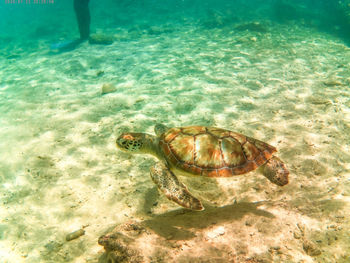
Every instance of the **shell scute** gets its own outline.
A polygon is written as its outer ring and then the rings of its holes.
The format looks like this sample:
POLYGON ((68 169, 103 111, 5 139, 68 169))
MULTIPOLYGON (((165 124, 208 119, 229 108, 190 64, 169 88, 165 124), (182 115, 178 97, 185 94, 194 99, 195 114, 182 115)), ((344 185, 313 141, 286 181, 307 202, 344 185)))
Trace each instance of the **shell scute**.
POLYGON ((226 165, 230 165, 235 166, 243 165, 246 161, 242 149, 241 144, 233 138, 229 137, 222 139, 221 144, 223 159, 226 165))
POLYGON ((218 177, 218 174, 216 169, 212 170, 202 170, 201 175, 201 176, 210 177, 218 177))
POLYGON ((238 175, 243 174, 256 169, 259 166, 253 161, 248 161, 246 164, 241 166, 235 167, 232 168, 233 172, 234 175, 238 175))
POLYGON ((267 151, 271 153, 272 154, 278 151, 277 150, 275 147, 274 147, 270 145, 259 140, 253 138, 247 137, 247 140, 253 144, 254 144, 256 148, 257 148, 261 151, 267 151))
POLYGON ((245 155, 247 159, 247 160, 251 161, 255 159, 255 157, 259 155, 259 149, 253 144, 248 141, 242 146, 245 155))
POLYGON ((163 151, 164 155, 167 157, 172 154, 168 144, 166 143, 162 140, 160 140, 159 145, 163 151))
POLYGON ((222 128, 210 127, 206 129, 208 130, 208 132, 217 137, 226 137, 230 136, 230 131, 221 129, 222 128))
POLYGON ((172 141, 170 145, 170 149, 171 149, 173 154, 175 155, 177 159, 192 165, 193 163, 194 165, 194 154, 195 150, 194 139, 192 136, 189 136, 182 134, 177 135, 172 141))
POLYGON ((265 155, 267 155, 263 153, 263 154, 258 155, 255 159, 255 163, 259 166, 263 164, 269 159, 272 157, 266 158, 265 155))
POLYGON ((196 135, 202 133, 206 133, 206 127, 202 126, 191 126, 187 127, 183 127, 182 129, 182 133, 189 135, 196 135))
POLYGON ((230 131, 230 137, 234 138, 237 141, 241 144, 244 144, 246 142, 247 138, 247 137, 242 134, 241 134, 234 132, 230 131))
POLYGON ((218 174, 218 177, 229 177, 233 175, 232 173, 232 169, 230 168, 222 168, 224 169, 219 169, 217 170, 218 174))
POLYGON ((179 128, 173 128, 169 130, 162 136, 164 137, 164 141, 169 142, 173 140, 179 133, 180 131, 181 133, 181 129, 179 128))
POLYGON ((221 149, 220 144, 218 138, 215 137, 209 134, 203 134, 195 136, 195 143, 196 147, 195 148, 196 153, 195 156, 195 164, 198 166, 205 168, 218 168, 223 167, 224 163, 221 156, 221 149))
POLYGON ((187 172, 197 175, 200 175, 202 171, 203 170, 199 167, 194 165, 188 166, 184 163, 183 169, 187 172))
POLYGON ((168 163, 189 173, 199 175, 210 177, 227 177, 246 173, 255 169, 271 158, 273 153, 276 152, 276 148, 264 142, 245 136, 242 134, 214 127, 196 126, 190 126, 188 127, 172 128, 165 132, 160 138, 160 146, 168 163))

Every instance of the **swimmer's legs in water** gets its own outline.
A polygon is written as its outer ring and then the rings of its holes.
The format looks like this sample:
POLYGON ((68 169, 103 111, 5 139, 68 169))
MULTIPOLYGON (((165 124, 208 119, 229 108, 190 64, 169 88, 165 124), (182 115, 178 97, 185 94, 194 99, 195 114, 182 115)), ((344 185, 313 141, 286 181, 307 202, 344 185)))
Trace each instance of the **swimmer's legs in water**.
POLYGON ((90 0, 74 0, 74 9, 77 20, 80 35, 80 39, 66 41, 59 43, 55 43, 51 45, 51 50, 56 50, 60 52, 64 52, 73 50, 79 46, 82 43, 89 39, 89 44, 97 44, 108 45, 113 43, 113 38, 108 36, 99 35, 90 37, 90 22, 91 18, 90 17, 89 4, 90 0))
POLYGON ((56 50, 60 52, 65 52, 73 50, 78 47, 81 43, 89 39, 90 35, 90 22, 89 1, 91 0, 74 0, 74 10, 76 15, 78 27, 79 28, 80 38, 75 40, 68 40, 63 42, 51 44, 51 50, 56 50))
POLYGON ((74 9, 76 16, 79 30, 80 34, 80 40, 85 40, 89 39, 90 33, 90 20, 89 1, 91 0, 74 0, 74 9))

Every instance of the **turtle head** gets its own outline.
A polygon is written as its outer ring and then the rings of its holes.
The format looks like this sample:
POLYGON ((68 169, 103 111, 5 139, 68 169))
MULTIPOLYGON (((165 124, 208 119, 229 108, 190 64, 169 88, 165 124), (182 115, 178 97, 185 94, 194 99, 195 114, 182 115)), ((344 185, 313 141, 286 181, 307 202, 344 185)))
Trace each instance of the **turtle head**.
POLYGON ((288 184, 288 182, 289 172, 285 165, 278 157, 274 156, 270 159, 262 166, 263 170, 263 175, 267 178, 273 183, 280 186, 284 186, 284 185, 288 184))
POLYGON ((116 142, 116 146, 120 149, 127 152, 132 153, 141 153, 145 152, 147 147, 145 147, 146 141, 146 135, 143 133, 123 133, 117 138, 116 142))

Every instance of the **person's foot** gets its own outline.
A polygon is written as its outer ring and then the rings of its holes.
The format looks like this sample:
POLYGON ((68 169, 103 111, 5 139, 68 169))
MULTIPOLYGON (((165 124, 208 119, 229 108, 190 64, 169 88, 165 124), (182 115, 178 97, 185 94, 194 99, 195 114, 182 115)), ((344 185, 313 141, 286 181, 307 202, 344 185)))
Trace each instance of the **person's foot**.
POLYGON ((114 40, 113 36, 101 34, 95 34, 89 37, 89 43, 92 44, 109 45, 113 43, 114 41, 114 40))
POLYGON ((81 39, 78 39, 74 40, 69 40, 62 42, 52 44, 50 48, 52 49, 50 50, 55 50, 59 52, 65 52, 73 50, 79 46, 82 42, 87 41, 82 39, 81 39))

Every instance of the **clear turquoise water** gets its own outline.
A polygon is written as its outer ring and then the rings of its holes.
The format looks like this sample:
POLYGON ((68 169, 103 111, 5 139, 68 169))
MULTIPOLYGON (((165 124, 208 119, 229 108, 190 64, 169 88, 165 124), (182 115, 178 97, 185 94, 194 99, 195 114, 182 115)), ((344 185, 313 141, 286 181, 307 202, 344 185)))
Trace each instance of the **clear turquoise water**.
POLYGON ((160 262, 177 262, 177 256, 190 260, 191 256, 217 259, 204 244, 201 252, 198 242, 217 248, 220 262, 230 261, 232 253, 243 260, 253 258, 270 262, 348 262, 350 249, 349 245, 350 145, 350 97, 349 45, 350 27, 349 10, 346 1, 133 1, 91 1, 91 32, 114 39, 111 45, 96 45, 85 43, 66 53, 49 49, 52 44, 74 39, 79 35, 71 2, 57 0, 50 4, 0 3, 0 199, 0 257, 5 262, 97 262, 104 259, 102 247, 97 244, 98 237, 131 219, 162 224, 165 230, 152 237, 173 231, 173 226, 198 237, 185 239, 187 246, 196 252, 190 255, 175 249, 165 250, 170 258, 163 257, 160 262), (121 131, 130 130, 152 133, 156 121, 171 126, 194 125, 211 125, 234 130, 270 143, 279 149, 279 154, 291 171, 290 184, 280 189, 270 185, 257 173, 216 181, 181 178, 184 183, 211 208, 202 214, 181 214, 182 209, 157 193, 148 175, 149 168, 156 160, 148 156, 129 156, 115 149, 114 140, 121 131), (66 242, 65 235, 86 225, 86 234, 77 240, 66 242), (314 243, 322 253, 312 256, 304 247, 306 240, 314 243), (225 229, 221 239, 216 239, 213 221, 221 232, 225 229), (258 210, 251 207, 263 200, 266 205, 258 210), (101 95, 104 83, 112 89, 101 95), (281 252, 271 252, 278 244, 281 252), (225 216, 229 211, 240 216, 225 216))

